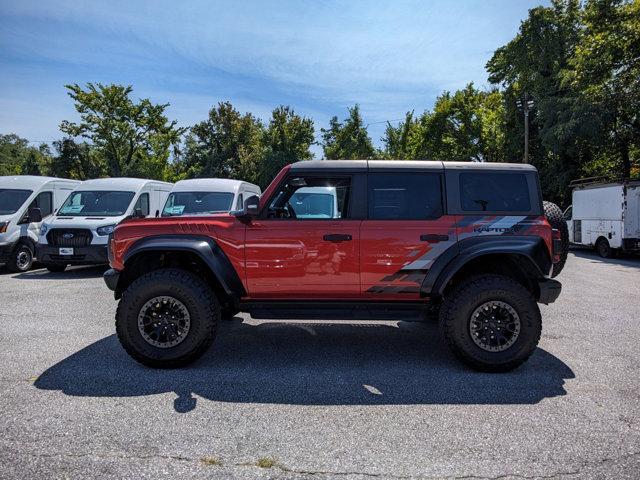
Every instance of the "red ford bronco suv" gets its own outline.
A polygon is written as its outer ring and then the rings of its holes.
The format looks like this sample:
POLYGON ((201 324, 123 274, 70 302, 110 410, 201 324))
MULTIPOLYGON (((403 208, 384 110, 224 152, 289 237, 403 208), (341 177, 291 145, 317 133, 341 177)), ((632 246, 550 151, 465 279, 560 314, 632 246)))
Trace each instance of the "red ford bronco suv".
POLYGON ((550 278, 560 271, 566 257, 566 236, 550 225, 567 228, 558 206, 543 203, 536 169, 530 165, 462 162, 341 160, 337 161, 303 161, 284 167, 261 197, 247 197, 242 210, 224 214, 123 220, 109 239, 110 268, 103 277, 119 302, 116 317, 116 332, 125 350, 136 360, 151 367, 169 368, 185 366, 202 355, 213 342, 219 321, 243 311, 258 319, 406 319, 417 314, 438 313, 443 335, 455 354, 468 365, 482 371, 509 371, 524 362, 536 348, 541 332, 541 316, 537 303, 551 303, 560 295, 561 284, 550 278))

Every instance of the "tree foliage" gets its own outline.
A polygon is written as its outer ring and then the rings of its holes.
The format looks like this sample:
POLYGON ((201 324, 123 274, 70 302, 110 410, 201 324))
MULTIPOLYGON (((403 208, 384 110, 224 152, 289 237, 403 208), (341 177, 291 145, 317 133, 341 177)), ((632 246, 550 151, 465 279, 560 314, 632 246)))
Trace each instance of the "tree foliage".
POLYGON ((343 122, 339 122, 337 116, 332 117, 329 123, 329 128, 321 130, 323 143, 322 143, 324 154, 327 159, 366 159, 375 158, 376 152, 363 121, 359 107, 357 104, 348 109, 349 115, 343 122))
POLYGON ((0 176, 7 175, 38 175, 45 174, 49 171, 50 153, 46 144, 39 147, 30 146, 28 140, 13 134, 6 135, 0 135, 0 176))
POLYGON ((504 161, 505 139, 504 113, 502 95, 496 90, 486 92, 476 89, 471 83, 464 88, 453 93, 446 92, 437 98, 432 111, 425 111, 419 118, 414 118, 414 112, 408 112, 404 121, 397 126, 388 125, 383 140, 385 157, 399 159, 424 159, 478 161, 504 161))
POLYGON ((102 154, 107 164, 109 175, 155 178, 165 178, 167 170, 171 147, 177 147, 184 129, 176 127, 176 121, 169 121, 164 112, 169 104, 154 104, 148 99, 141 99, 136 103, 130 98, 133 90, 132 86, 95 84, 89 82, 85 89, 77 84, 66 86, 69 95, 74 101, 76 110, 80 115, 80 122, 63 121, 59 127, 62 132, 72 137, 82 137, 88 139, 102 154))
POLYGON ((310 147, 314 140, 314 128, 312 120, 298 115, 289 107, 281 106, 273 110, 269 124, 265 126, 260 120, 249 113, 242 114, 228 102, 221 102, 209 112, 208 119, 193 126, 188 134, 185 144, 184 154, 179 163, 179 177, 207 177, 240 178, 265 187, 281 167, 288 163, 312 158, 310 147))
POLYGON ((64 138, 53 143, 57 154, 52 157, 49 172, 51 176, 83 180, 103 177, 107 175, 107 166, 100 151, 85 142, 79 143, 70 138, 64 138))

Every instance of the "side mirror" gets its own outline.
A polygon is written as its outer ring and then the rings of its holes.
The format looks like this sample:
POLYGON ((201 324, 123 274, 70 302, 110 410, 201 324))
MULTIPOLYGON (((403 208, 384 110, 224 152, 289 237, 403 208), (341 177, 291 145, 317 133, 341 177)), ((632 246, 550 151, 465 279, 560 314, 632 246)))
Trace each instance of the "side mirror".
POLYGON ((31 223, 38 223, 42 221, 42 213, 40 208, 30 208, 28 214, 28 222, 31 223))
POLYGON ((136 208, 132 216, 135 218, 144 218, 144 216, 141 208, 136 208))
POLYGON ((256 217, 259 212, 260 200, 258 196, 253 195, 245 199, 243 209, 231 213, 235 216, 241 218, 249 218, 256 217))
POLYGON ((251 216, 257 216, 259 211, 260 201, 259 197, 255 195, 252 195, 245 200, 244 205, 244 209, 247 214, 251 216))
POLYGON ((155 211, 155 216, 156 218, 160 217, 160 211, 158 210, 155 211))

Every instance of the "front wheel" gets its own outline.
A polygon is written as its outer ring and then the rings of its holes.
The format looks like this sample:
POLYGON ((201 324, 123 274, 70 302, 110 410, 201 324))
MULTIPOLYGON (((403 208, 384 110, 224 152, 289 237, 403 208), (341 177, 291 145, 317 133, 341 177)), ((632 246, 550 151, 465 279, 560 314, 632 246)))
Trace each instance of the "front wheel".
POLYGON ((176 368, 185 366, 202 356, 214 340, 220 315, 220 305, 210 287, 201 279, 192 273, 181 269, 160 269, 143 275, 131 284, 123 294, 116 311, 116 329, 119 340, 129 355, 137 361, 147 366, 158 368, 176 368))
POLYGON ((32 249, 26 244, 19 244, 12 253, 7 264, 7 269, 13 273, 25 272, 31 269, 34 261, 34 257, 32 249))
POLYGON ((474 369, 487 372, 500 372, 512 370, 527 360, 537 346, 541 333, 541 315, 535 299, 524 286, 507 276, 488 274, 469 278, 447 293, 440 312, 440 323, 442 332, 447 343, 457 357, 474 369))

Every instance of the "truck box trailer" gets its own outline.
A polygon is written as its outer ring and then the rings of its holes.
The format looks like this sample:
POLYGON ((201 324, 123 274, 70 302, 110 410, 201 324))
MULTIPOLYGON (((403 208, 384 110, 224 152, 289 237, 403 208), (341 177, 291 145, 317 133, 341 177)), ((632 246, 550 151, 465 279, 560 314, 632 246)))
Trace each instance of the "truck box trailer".
POLYGON ((565 210, 565 218, 568 226, 570 243, 577 245, 594 247, 599 255, 603 257, 608 257, 618 251, 640 252, 640 181, 620 181, 603 183, 593 182, 579 182, 574 185, 572 196, 572 205, 565 210))

